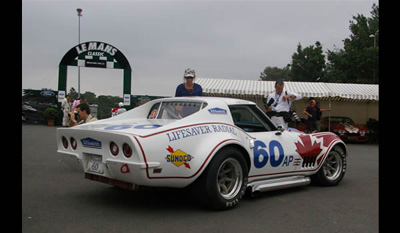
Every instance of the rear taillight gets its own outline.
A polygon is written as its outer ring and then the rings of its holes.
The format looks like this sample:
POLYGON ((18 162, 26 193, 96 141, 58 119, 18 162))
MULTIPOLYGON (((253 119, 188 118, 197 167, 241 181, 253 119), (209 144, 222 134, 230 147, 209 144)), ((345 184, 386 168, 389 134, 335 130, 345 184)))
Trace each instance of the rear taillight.
POLYGON ((76 150, 77 146, 77 142, 72 136, 70 139, 71 146, 73 150, 76 150))
POLYGON ((112 142, 110 144, 110 150, 112 155, 117 156, 119 152, 119 149, 116 143, 112 142))
POLYGON ((129 158, 132 156, 132 150, 130 146, 126 143, 124 143, 123 146, 123 152, 126 157, 129 158))
POLYGON ((67 149, 68 147, 68 141, 63 135, 62 139, 62 143, 64 148, 67 149))

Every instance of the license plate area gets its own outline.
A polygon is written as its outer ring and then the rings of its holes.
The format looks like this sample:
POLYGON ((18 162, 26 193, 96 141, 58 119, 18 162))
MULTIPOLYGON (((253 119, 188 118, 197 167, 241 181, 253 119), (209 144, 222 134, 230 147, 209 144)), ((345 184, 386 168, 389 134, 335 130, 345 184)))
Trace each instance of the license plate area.
POLYGON ((89 172, 100 174, 102 174, 104 173, 104 169, 105 165, 106 164, 102 163, 102 157, 98 155, 93 155, 89 154, 88 157, 88 162, 86 170, 89 172))

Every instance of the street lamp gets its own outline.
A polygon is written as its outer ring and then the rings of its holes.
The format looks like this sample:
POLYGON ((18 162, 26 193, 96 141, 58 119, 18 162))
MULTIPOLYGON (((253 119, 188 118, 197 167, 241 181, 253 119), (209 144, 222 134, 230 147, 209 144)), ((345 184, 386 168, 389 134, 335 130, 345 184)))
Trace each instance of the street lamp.
MULTIPOLYGON (((81 8, 77 8, 78 22, 78 44, 80 44, 80 18, 82 15, 82 10, 81 8)), ((78 98, 80 98, 80 68, 78 65, 78 98)))
POLYGON ((378 30, 374 33, 376 34, 372 34, 368 37, 373 38, 374 38, 374 49, 376 46, 376 39, 377 33, 380 31, 378 30))
MULTIPOLYGON (((378 29, 375 33, 376 34, 372 34, 368 37, 373 38, 374 38, 374 48, 376 48, 376 37, 379 31, 378 29)), ((375 82, 375 78, 376 76, 375 71, 375 67, 373 70, 373 82, 375 82)))

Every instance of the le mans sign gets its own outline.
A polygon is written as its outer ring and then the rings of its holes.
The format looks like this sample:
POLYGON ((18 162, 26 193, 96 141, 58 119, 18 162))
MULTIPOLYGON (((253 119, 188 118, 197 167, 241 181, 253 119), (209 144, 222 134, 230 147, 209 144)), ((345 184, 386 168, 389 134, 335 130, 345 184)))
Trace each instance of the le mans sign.
POLYGON ((118 50, 111 45, 99 42, 88 42, 86 43, 82 43, 75 47, 77 54, 78 54, 77 65, 83 67, 111 68, 118 68, 114 66, 114 58, 113 58, 118 50))
POLYGON ((128 61, 125 56, 117 48, 112 45, 108 44, 104 42, 93 41, 89 41, 77 45, 72 48, 65 54, 60 63, 60 65, 88 67, 119 69, 131 69, 130 65, 128 61))
POLYGON ((63 57, 59 64, 59 84, 58 82, 59 99, 61 102, 67 92, 66 88, 67 80, 67 66, 91 67, 94 68, 124 69, 123 78, 123 87, 124 105, 130 105, 131 85, 131 67, 125 55, 118 49, 114 46, 104 42, 94 41, 87 41, 79 44, 71 48, 63 57))

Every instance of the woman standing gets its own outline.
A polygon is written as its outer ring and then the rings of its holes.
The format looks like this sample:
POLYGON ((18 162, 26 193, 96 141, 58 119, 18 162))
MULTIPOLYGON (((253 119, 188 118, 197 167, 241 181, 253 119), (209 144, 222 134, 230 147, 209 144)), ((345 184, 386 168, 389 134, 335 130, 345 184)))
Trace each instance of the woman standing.
POLYGON ((196 77, 194 69, 190 68, 187 68, 184 72, 184 83, 181 84, 177 86, 176 90, 175 97, 188 96, 202 96, 202 86, 194 82, 196 77))

